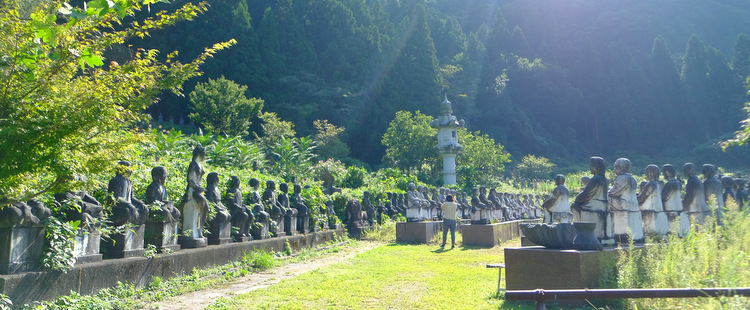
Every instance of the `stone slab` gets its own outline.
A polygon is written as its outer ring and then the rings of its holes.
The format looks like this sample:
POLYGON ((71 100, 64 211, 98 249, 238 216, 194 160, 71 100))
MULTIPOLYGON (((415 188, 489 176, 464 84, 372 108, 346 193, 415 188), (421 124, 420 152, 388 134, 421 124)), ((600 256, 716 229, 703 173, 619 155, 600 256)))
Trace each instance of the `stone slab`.
POLYGON ((464 245, 470 245, 486 247, 493 247, 505 241, 521 236, 520 224, 525 224, 538 223, 542 220, 536 219, 531 220, 519 220, 502 222, 494 224, 482 225, 463 225, 461 231, 464 245))
POLYGON ((27 227, 19 227, 4 228, 0 229, 0 274, 9 274, 34 270, 39 267, 42 254, 46 231, 43 226, 27 227))
POLYGON ((275 252, 283 252, 286 239, 295 252, 303 248, 312 248, 345 235, 344 228, 302 235, 281 237, 197 248, 185 249, 168 254, 163 254, 150 258, 141 256, 125 259, 106 259, 102 261, 73 266, 67 273, 47 270, 4 275, 0 275, 0 293, 8 295, 15 306, 35 301, 50 300, 62 295, 68 295, 71 290, 83 295, 93 294, 104 288, 114 287, 120 282, 133 284, 137 287, 142 287, 150 283, 153 277, 160 277, 166 279, 190 273, 195 268, 208 268, 225 264, 242 259, 244 253, 258 249, 275 252))
POLYGON ((607 283, 615 271, 617 257, 622 248, 609 248, 602 251, 587 251, 548 249, 539 246, 519 247, 505 248, 504 253, 506 268, 506 290, 564 289, 605 288, 607 283))
POLYGON ((437 233, 443 221, 425 221, 423 222, 396 222, 396 232, 397 242, 416 244, 424 244, 429 242, 437 233))

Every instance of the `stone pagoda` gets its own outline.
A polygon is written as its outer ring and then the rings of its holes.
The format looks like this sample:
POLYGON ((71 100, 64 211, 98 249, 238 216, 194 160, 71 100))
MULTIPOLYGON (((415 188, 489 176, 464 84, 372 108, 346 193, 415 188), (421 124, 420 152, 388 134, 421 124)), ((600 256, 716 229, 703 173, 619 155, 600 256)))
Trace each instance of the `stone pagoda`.
POLYGON ((438 129, 438 136, 437 134, 438 143, 435 148, 439 151, 443 159, 443 177, 445 185, 456 184, 456 168, 455 159, 459 152, 463 151, 463 146, 458 143, 458 129, 464 126, 464 119, 459 121, 456 117, 452 115, 452 104, 448 100, 446 95, 444 100, 441 104, 441 115, 430 123, 431 127, 438 129))

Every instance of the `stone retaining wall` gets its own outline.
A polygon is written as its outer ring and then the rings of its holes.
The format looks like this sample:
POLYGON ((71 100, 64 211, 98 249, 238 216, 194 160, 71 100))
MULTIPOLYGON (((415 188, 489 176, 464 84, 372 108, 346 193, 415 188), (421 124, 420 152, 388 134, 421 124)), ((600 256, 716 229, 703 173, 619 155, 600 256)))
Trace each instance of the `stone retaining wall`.
POLYGON ((346 233, 343 228, 294 236, 277 237, 269 239, 219 245, 193 249, 185 249, 168 254, 163 254, 153 258, 139 257, 116 259, 109 259, 99 262, 76 265, 66 273, 54 271, 40 271, 6 275, 0 275, 0 293, 7 294, 16 306, 39 300, 51 300, 74 291, 83 295, 93 294, 104 288, 115 287, 118 282, 134 284, 138 287, 147 285, 154 276, 166 279, 186 274, 196 268, 200 269, 223 265, 241 259, 244 253, 256 249, 279 252, 284 250, 285 240, 288 240, 293 250, 297 251, 303 248, 314 248, 319 245, 333 240, 335 236, 341 237, 346 233))

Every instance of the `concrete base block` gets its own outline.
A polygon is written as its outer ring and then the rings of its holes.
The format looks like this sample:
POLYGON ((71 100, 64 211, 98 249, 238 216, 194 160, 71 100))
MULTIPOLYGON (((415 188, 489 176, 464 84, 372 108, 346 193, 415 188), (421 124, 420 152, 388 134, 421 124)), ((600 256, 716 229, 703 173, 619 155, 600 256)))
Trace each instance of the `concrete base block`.
POLYGON ((178 241, 178 242, 182 249, 199 248, 206 247, 207 243, 206 238, 194 238, 182 236, 179 236, 178 241))
POLYGON ((116 234, 111 235, 109 240, 106 240, 101 243, 101 248, 107 258, 126 258, 143 256, 145 252, 144 247, 145 224, 127 228, 124 233, 116 234))
POLYGON ((424 222, 400 222, 396 223, 396 232, 397 242, 416 244, 421 244, 428 243, 437 233, 443 221, 426 221, 424 222))
POLYGON ((542 222, 538 219, 533 220, 520 220, 503 222, 494 224, 482 225, 466 225, 462 227, 462 236, 464 245, 472 245, 486 247, 494 247, 502 242, 521 236, 520 224, 525 223, 529 224, 542 222))
POLYGON ((547 249, 540 246, 534 247, 504 248, 506 270, 506 290, 564 289, 605 288, 614 275, 617 257, 622 249, 608 248, 603 251, 586 251, 547 249))
POLYGON ((23 272, 37 269, 40 264, 46 232, 44 226, 26 227, 17 227, 5 228, 0 229, 0 274, 9 274, 23 272))

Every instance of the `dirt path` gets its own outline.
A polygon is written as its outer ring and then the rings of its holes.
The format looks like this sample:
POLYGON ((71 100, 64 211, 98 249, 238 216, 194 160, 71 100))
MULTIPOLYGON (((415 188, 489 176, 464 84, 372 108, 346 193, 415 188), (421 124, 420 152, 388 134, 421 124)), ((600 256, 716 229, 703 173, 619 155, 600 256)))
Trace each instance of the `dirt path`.
POLYGON ((265 288, 280 282, 281 280, 293 278, 302 274, 346 260, 353 257, 358 254, 368 251, 383 244, 376 243, 361 241, 356 245, 342 248, 340 252, 334 253, 300 262, 292 263, 288 264, 269 270, 253 273, 241 278, 236 279, 230 282, 221 284, 214 288, 200 291, 191 292, 149 305, 147 309, 181 309, 185 310, 202 309, 211 304, 220 297, 228 298, 251 291, 265 288))

